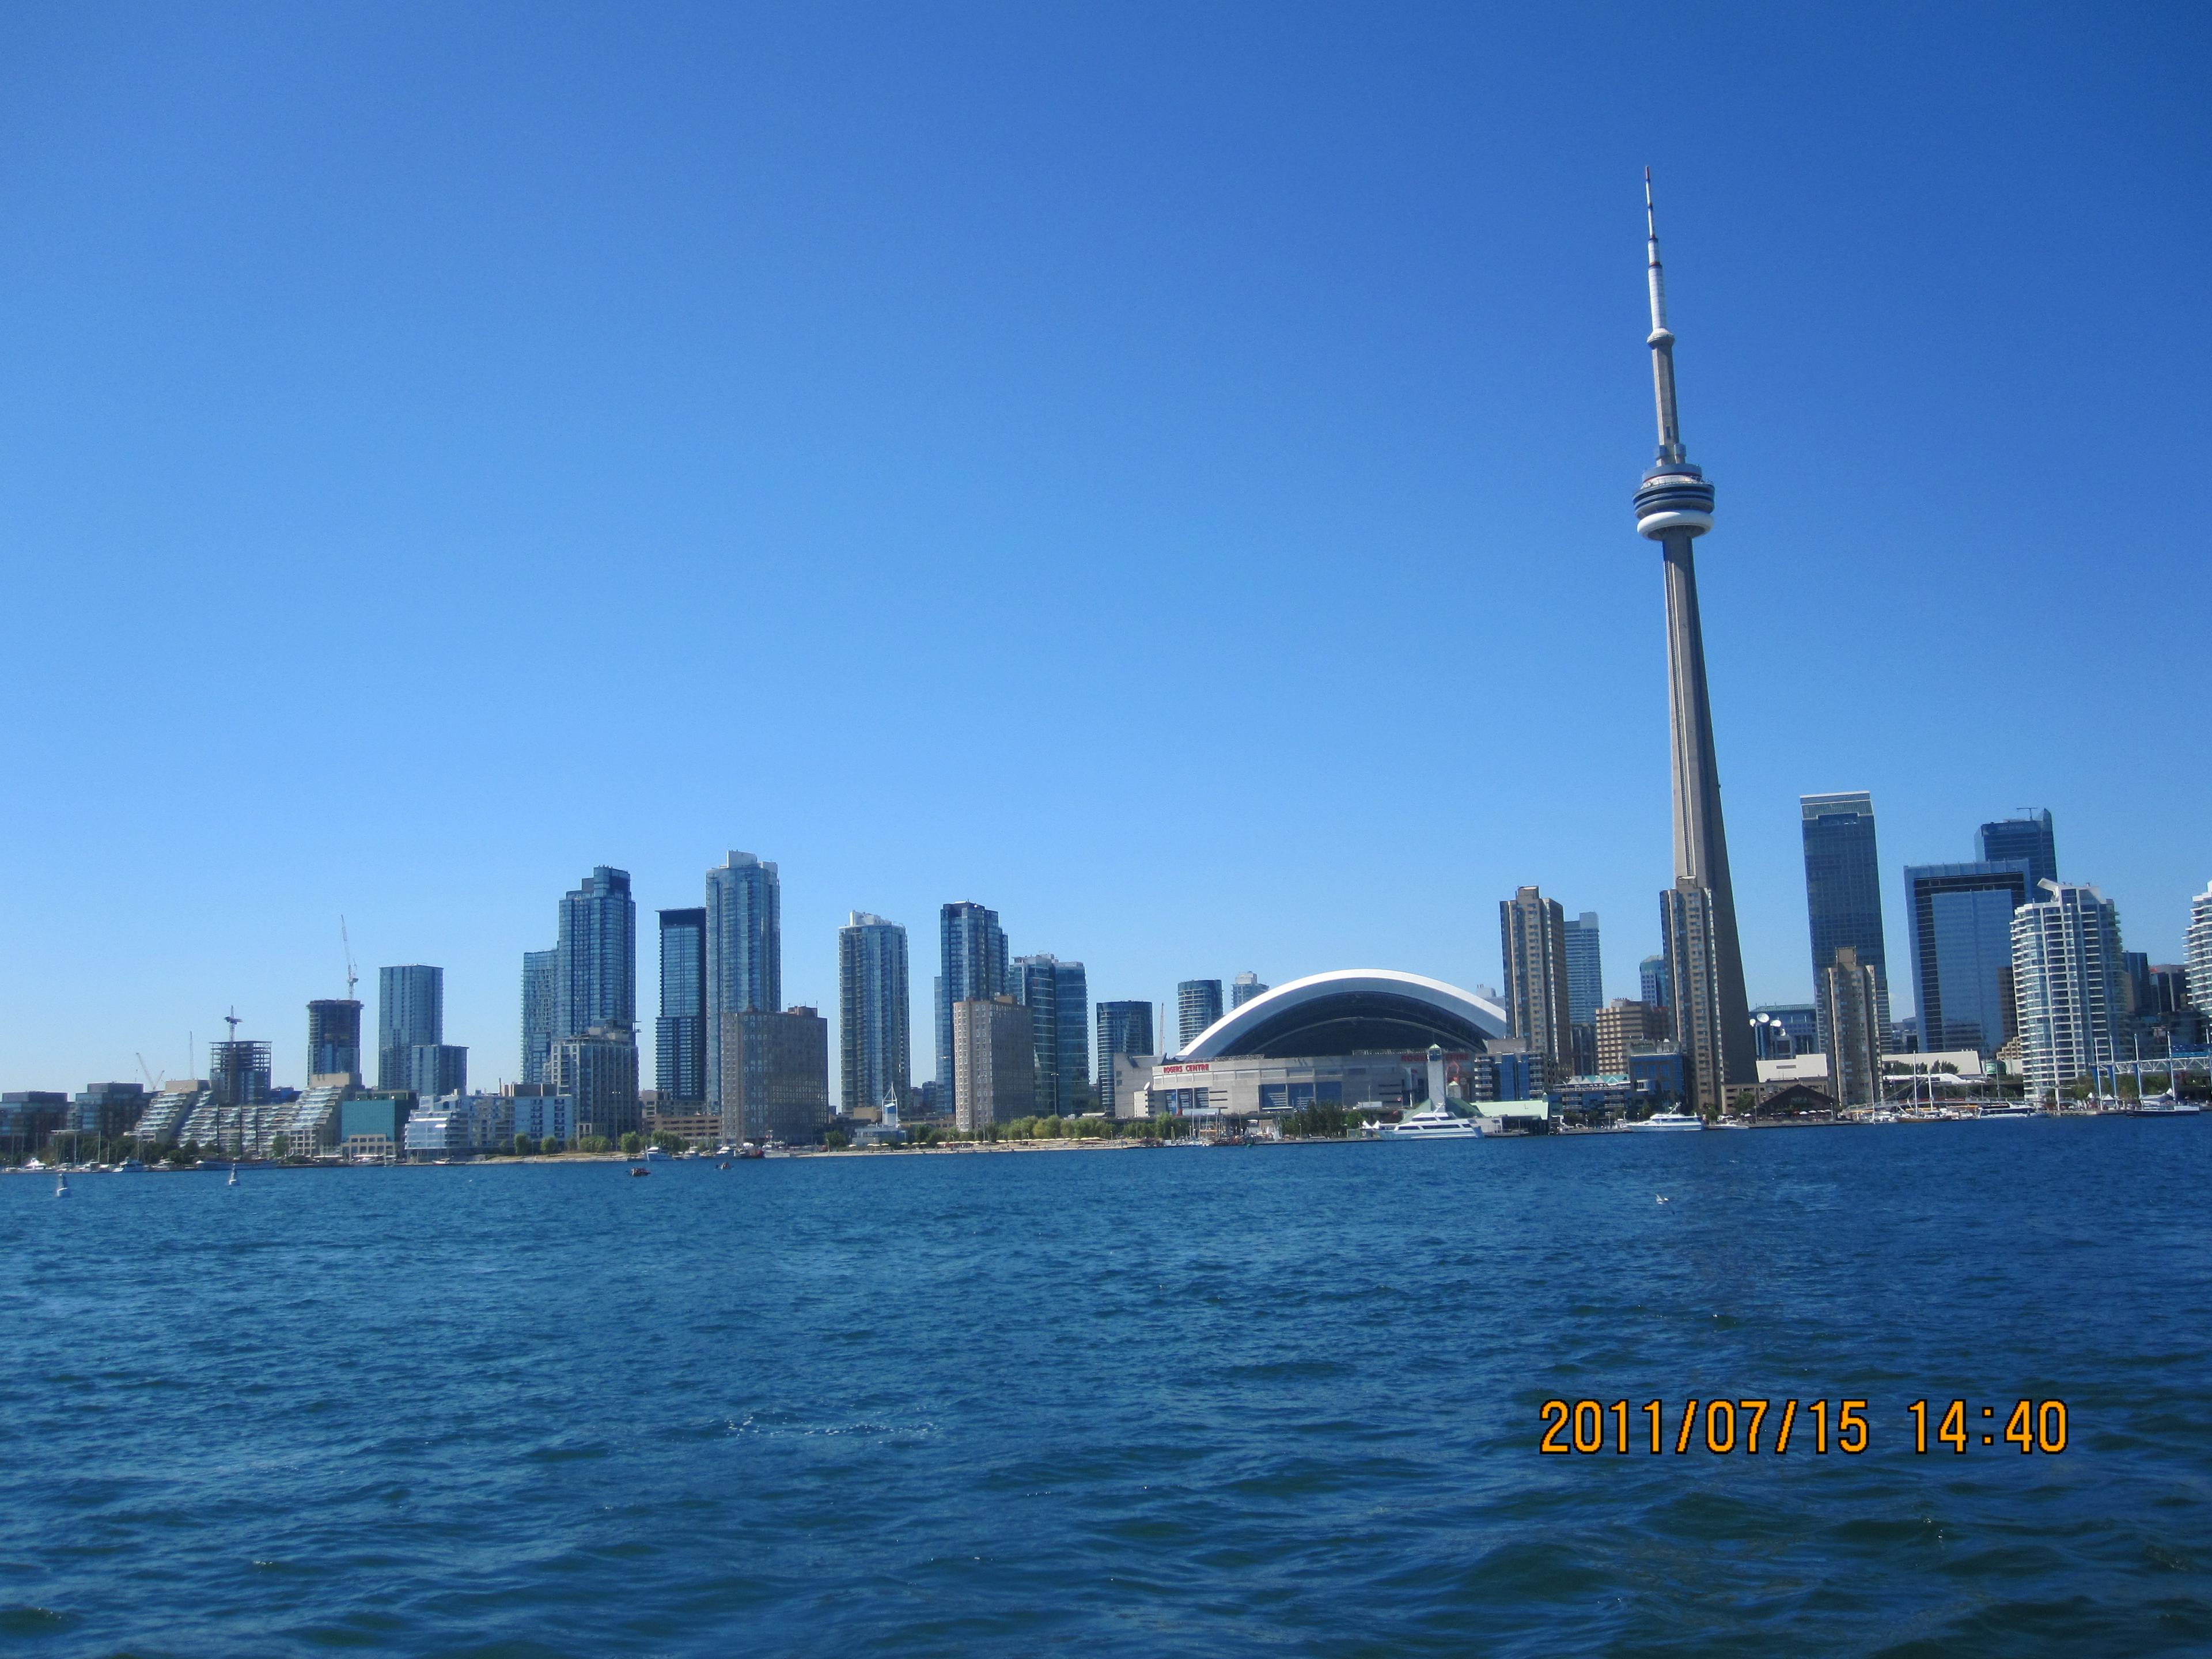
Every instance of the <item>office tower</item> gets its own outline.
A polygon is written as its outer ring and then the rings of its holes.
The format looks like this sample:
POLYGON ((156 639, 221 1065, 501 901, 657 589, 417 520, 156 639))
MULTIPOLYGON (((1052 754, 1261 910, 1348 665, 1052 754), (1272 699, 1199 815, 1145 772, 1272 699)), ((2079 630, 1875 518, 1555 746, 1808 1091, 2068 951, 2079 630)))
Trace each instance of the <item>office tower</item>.
POLYGON ((362 1080, 361 1026, 362 1004, 355 999, 312 1000, 307 1005, 308 1073, 311 1085, 318 1077, 343 1078, 356 1086, 362 1080))
POLYGON ((556 1038, 549 1049, 547 1089, 572 1099, 576 1136, 599 1136, 613 1142, 641 1127, 638 1087, 638 1054, 632 1027, 625 1025, 593 1025, 581 1032, 556 1038))
POLYGON ((1834 1053, 1826 1032, 1825 1005, 1819 1002, 1823 976, 1837 950, 1848 945, 1854 950, 1857 965, 1875 972, 1884 1052, 1888 1050, 1890 1020, 1875 817, 1869 795, 1865 791, 1802 796, 1801 811, 1813 972, 1818 1006, 1821 1007, 1823 1050, 1834 1053))
POLYGON ((2121 963, 2123 951, 2116 907, 2092 886, 2045 880, 2038 896, 2014 912, 2012 921, 2013 968, 2024 1073, 2031 1099, 2048 1100, 2091 1068, 2118 1058, 2118 1036, 2124 995, 2121 963))
POLYGON ((2058 879, 2051 813, 2046 809, 2021 818, 1992 822, 1981 825, 1977 836, 1977 859, 1983 863, 2021 860, 2028 866, 2030 896, 2039 892, 2044 881, 2058 879))
POLYGON ((1632 1047, 1665 1040, 1668 1032, 1663 1012, 1638 1000, 1615 1000, 1596 1011, 1593 1021, 1596 1073, 1611 1076, 1626 1074, 1632 1047))
POLYGON ((957 1127, 966 1133, 1032 1115, 1037 1111, 1032 1016, 1010 996, 1001 995, 987 1000, 963 1000, 954 1006, 954 1060, 957 1127))
POLYGON ((842 1107, 848 1115, 863 1107, 881 1107, 889 1098, 905 1109, 911 1082, 908 945, 907 929, 872 914, 854 911, 838 934, 840 1074, 842 1107))
POLYGON ((1575 919, 1565 921, 1562 930, 1568 981, 1567 1003, 1569 1022, 1573 1024, 1594 1025, 1596 1012, 1604 1002, 1598 913, 1586 911, 1575 919))
POLYGON ((272 1066, 270 1044, 265 1042, 234 1039, 211 1042, 209 1046, 210 1079, 215 1105, 228 1108, 265 1104, 269 1101, 272 1066))
POLYGON ((1064 963, 1046 953, 1016 958, 1009 966, 1007 991, 1031 1012, 1033 1053, 1037 1071, 1036 1112, 1040 1115, 1079 1115, 1090 1109, 1089 1010, 1085 971, 1081 963, 1064 963))
POLYGON ((1644 957, 1639 963, 1640 1000, 1647 1006, 1658 1011, 1666 1022, 1668 1032, 1671 1033, 1672 1023, 1669 1011, 1671 1005, 1666 957, 1662 953, 1644 957))
POLYGON ((724 1014, 750 1010, 773 1011, 781 1009, 780 883, 778 866, 744 852, 730 851, 726 865, 706 872, 706 1000, 707 1048, 705 1084, 708 1097, 720 1099, 720 1036, 724 1014))
POLYGON ((1229 1006, 1232 1011, 1267 991, 1270 988, 1259 981, 1255 973, 1248 970, 1237 975, 1230 988, 1229 1006))
POLYGON ((2017 1030, 2012 973, 2012 917, 2032 893, 2027 862, 2012 860, 1907 866, 1905 871, 1920 1045, 1923 1050, 1975 1050, 1994 1054, 2017 1030))
POLYGON ((2185 945, 2185 959, 2188 999, 2191 1006, 2212 1015, 2212 884, 2209 884, 2205 892, 2191 897, 2185 945))
POLYGON ((1881 1101, 1881 1060, 1887 1046, 1887 1030, 1881 1018, 1880 980, 1875 969, 1858 963, 1854 946, 1838 945, 1822 975, 1819 1005, 1827 1009, 1829 1079, 1836 1103, 1842 1108, 1876 1105, 1881 1101))
POLYGON ((1188 1048, 1199 1035, 1223 1017, 1223 986, 1218 979, 1182 981, 1177 987, 1180 1048, 1188 1048))
MULTIPOLYGON (((1731 1086, 1725 1047, 1727 1015, 1723 1003, 1723 975, 1715 962, 1720 948, 1711 889, 1686 877, 1661 894, 1662 938, 1668 961, 1668 982, 1676 998, 1671 1012, 1674 1036, 1684 1061, 1686 1100, 1700 1113, 1717 1113, 1727 1108, 1731 1086)), ((1751 1049, 1748 1010, 1743 1017, 1745 1047, 1751 1049)), ((1751 1062, 1755 1078, 1756 1057, 1751 1062)))
POLYGON ((415 1092, 419 1103, 426 1104, 448 1094, 467 1092, 467 1047, 441 1044, 417 1044, 409 1048, 405 1079, 400 1086, 415 1092))
POLYGON ((945 903, 940 911, 940 971, 935 981, 935 1078, 940 1086, 939 1110, 957 1110, 957 1080, 955 1065, 954 1006, 962 1000, 988 1000, 1004 992, 1007 960, 1006 939, 995 912, 972 902, 945 903))
POLYGON ((1697 1097, 1719 1103, 1730 1087, 1756 1085, 1756 1073, 1725 836, 1692 542, 1711 529, 1714 490, 1698 467, 1688 462, 1680 433, 1674 362, 1674 337, 1667 327, 1663 276, 1647 169, 1647 277, 1652 326, 1647 343, 1652 353, 1658 435, 1657 454, 1634 496, 1638 534, 1662 544, 1668 628, 1675 886, 1662 894, 1662 913, 1696 921, 1690 950, 1669 951, 1671 1008, 1686 1066, 1697 1064, 1691 1030, 1710 1048, 1697 1097), (1711 982, 1686 981, 1680 969, 1694 963, 1711 982), (1685 883, 1705 895, 1696 901, 1680 896, 1685 883))
POLYGON ((723 1065, 719 1106, 724 1133, 730 1140, 775 1141, 795 1145, 819 1142, 832 1115, 829 1100, 828 1024, 813 1007, 796 1006, 783 1012, 759 1009, 727 1011, 721 1016, 723 1065))
POLYGON ((1753 1009, 1754 1017, 1763 1016, 1785 1035, 1792 1054, 1801 1056, 1820 1053, 1817 1006, 1813 1004, 1767 1005, 1753 1009))
POLYGON ((556 1039, 570 1037, 599 1027, 634 1033, 636 1020, 635 909, 629 872, 607 866, 599 866, 561 901, 555 983, 554 1030, 556 1039))
POLYGON ((521 992, 521 1054, 520 1080, 526 1085, 541 1085, 547 1081, 550 1046, 556 1034, 554 1028, 558 950, 525 952, 523 962, 521 992))
POLYGON ((407 1050, 418 1044, 443 1042, 443 998, 442 968, 417 964, 380 967, 379 974, 379 1037, 377 1086, 382 1090, 404 1089, 409 1064, 407 1050))
POLYGON ((1557 901, 1543 899, 1536 886, 1517 888, 1515 898, 1500 902, 1501 951, 1505 979, 1504 994, 1513 1035, 1528 1042, 1531 1052, 1545 1056, 1550 1077, 1570 1075, 1574 1056, 1568 1016, 1569 992, 1564 914, 1557 901))
POLYGON ((1097 1090, 1101 1110, 1109 1117, 1119 1116, 1114 1062, 1117 1057, 1155 1055, 1152 1006, 1143 1001, 1102 1001, 1097 1005, 1096 1020, 1097 1090))
POLYGON ((707 1102, 706 965, 707 912, 702 908, 659 910, 659 1006, 655 1030, 655 1087, 662 1101, 684 1108, 696 1109, 707 1102))

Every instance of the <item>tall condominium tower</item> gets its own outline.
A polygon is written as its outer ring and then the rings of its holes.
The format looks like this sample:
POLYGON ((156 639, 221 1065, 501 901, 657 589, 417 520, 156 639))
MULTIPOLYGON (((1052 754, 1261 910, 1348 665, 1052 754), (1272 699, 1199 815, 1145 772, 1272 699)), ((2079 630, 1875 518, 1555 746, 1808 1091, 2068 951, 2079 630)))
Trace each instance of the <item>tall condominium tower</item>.
POLYGON ((555 978, 555 1041, 575 1037, 597 1028, 634 1033, 636 1022, 636 973, 635 907, 628 872, 598 866, 560 904, 555 978))
POLYGON ((2185 945, 2186 984, 2190 1003, 2195 1007, 2212 1014, 2212 884, 2209 884, 2205 892, 2191 897, 2185 945))
POLYGON ((1881 1060, 1886 1048, 1887 1030, 1876 971, 1857 962, 1856 950, 1849 945, 1839 946, 1820 975, 1818 1004, 1827 1010, 1829 1079, 1833 1100, 1842 1107, 1880 1105, 1882 1097, 1881 1060))
POLYGON ((1036 1114, 1037 1109, 1032 1018, 1010 995, 961 1000, 955 1005, 954 1064, 957 1127, 968 1133, 1036 1114))
POLYGON ((1549 1078, 1567 1076, 1573 1059, 1569 1014, 1570 987, 1564 912, 1557 901, 1543 899, 1537 886, 1519 887, 1513 899, 1500 902, 1501 953, 1505 978, 1504 994, 1514 1036, 1526 1041, 1531 1052, 1545 1056, 1549 1078))
POLYGON ((381 967, 379 971, 379 1036, 377 1087, 396 1091, 407 1088, 410 1066, 408 1050, 419 1044, 438 1044, 443 1042, 443 994, 442 967, 417 964, 381 967))
POLYGON ((1152 1006, 1143 1001, 1100 1001, 1097 1006, 1096 1022, 1097 1094, 1101 1109, 1109 1117, 1119 1116, 1115 1066, 1115 1058, 1155 1054, 1152 1006))
POLYGON ((1232 1010, 1266 993, 1270 988, 1259 981, 1255 973, 1246 970, 1237 975, 1230 988, 1229 1006, 1232 1010))
POLYGON ((655 1025, 656 1085, 663 1108, 698 1109, 713 1098, 706 1086, 707 1027, 706 969, 707 912, 702 908, 659 910, 659 1009, 655 1025))
MULTIPOLYGON (((1858 967, 1872 969, 1875 976, 1878 1017, 1883 1032, 1888 1031, 1890 1015, 1875 812, 1868 793, 1850 792, 1801 797, 1801 814, 1813 972, 1820 1015, 1822 1050, 1833 1054, 1821 984, 1838 948, 1853 948, 1858 967)), ((1892 1046, 1885 1036, 1882 1052, 1892 1046)))
POLYGON ((2015 911, 2012 921, 2014 975, 2025 1079, 2031 1098, 2047 1100, 2094 1067, 2118 1058, 2120 1023, 2125 1010, 2121 939, 2116 907, 2093 887, 2045 880, 2038 896, 2015 911))
POLYGON ((309 1079, 320 1076, 345 1077, 358 1084, 362 1073, 361 1027, 362 1004, 354 999, 312 1000, 307 1005, 308 1069, 309 1079))
POLYGON ((1980 826, 1977 836, 1977 859, 1984 863, 2018 860, 2028 865, 2030 896, 2038 892, 2045 881, 2058 879, 2052 816, 2046 808, 2021 818, 1987 823, 1980 826))
POLYGON ((720 1099, 722 1016, 732 1012, 781 1010, 780 887, 778 867, 748 853, 731 851, 725 866, 708 871, 706 878, 705 963, 707 1036, 705 1085, 708 1099, 720 1099))
MULTIPOLYGON (((1717 1023, 1705 1065, 1721 1075, 1692 1083, 1692 1094, 1701 1100, 1721 1100, 1729 1088, 1756 1085, 1756 1067, 1727 852, 1692 543, 1711 528, 1714 490, 1698 466, 1689 463, 1680 434, 1674 364, 1674 337, 1667 326, 1663 276, 1647 168, 1647 276, 1652 327, 1650 336, 1657 411, 1658 449, 1634 497, 1638 533, 1662 544, 1668 622, 1675 888, 1662 895, 1662 908, 1698 914, 1703 949, 1684 954, 1668 951, 1671 965, 1696 960, 1712 983, 1690 984, 1677 973, 1673 982, 1678 1034, 1685 1030, 1680 1008, 1711 1009, 1717 1023), (1691 902, 1674 897, 1686 884, 1705 896, 1691 902)), ((1697 1063, 1686 1034, 1680 1043, 1692 1067, 1697 1063)))
POLYGON ((862 1107, 881 1107, 888 1097, 903 1111, 907 1106, 911 1063, 908 930, 872 914, 854 911, 838 936, 840 1078, 842 1107, 848 1113, 862 1107))
POLYGON ((1911 938, 1911 957, 1922 1048, 1929 1051, 1976 1049, 1990 1055, 2017 1033, 2017 1023, 2012 969, 2011 926, 2014 911, 2032 894, 2028 865, 2021 860, 1906 866, 1905 875, 1911 938))
POLYGON ((935 1078, 939 1088, 939 1110, 958 1110, 959 1080, 956 1069, 954 1009, 961 1001, 989 1000, 1005 992, 1008 957, 1006 939, 995 912, 971 901, 945 903, 940 911, 940 969, 935 982, 935 1078))
POLYGON ((1223 986, 1218 978, 1182 981, 1178 986, 1178 1024, 1181 1047, 1187 1048, 1206 1029, 1223 1017, 1223 986))
POLYGON ((1085 971, 1083 963, 1062 962, 1048 954, 1017 957, 1009 967, 1008 988, 1018 1002, 1030 1008, 1033 1026, 1032 1043, 1036 1071, 1036 1110, 1039 1115, 1078 1115, 1091 1108, 1089 1006, 1085 971))
POLYGON ((556 985, 559 957, 557 949, 524 953, 521 984, 521 1032, 520 1081, 526 1085, 543 1085, 549 1081, 548 1068, 555 1030, 556 985))
POLYGON ((1568 981, 1567 1003, 1569 1021, 1575 1025, 1594 1026, 1596 1012, 1604 1005, 1598 913, 1585 912, 1564 922, 1563 933, 1568 981))

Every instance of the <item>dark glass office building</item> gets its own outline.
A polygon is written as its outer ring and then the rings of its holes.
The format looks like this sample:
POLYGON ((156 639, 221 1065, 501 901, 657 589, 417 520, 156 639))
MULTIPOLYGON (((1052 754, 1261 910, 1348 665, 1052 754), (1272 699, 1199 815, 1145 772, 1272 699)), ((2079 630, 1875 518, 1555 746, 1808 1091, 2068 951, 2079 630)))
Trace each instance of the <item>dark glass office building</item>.
POLYGON ((379 1034, 377 1085, 380 1090, 406 1090, 411 1065, 409 1050, 416 1046, 443 1043, 443 968, 422 963, 381 967, 379 971, 379 1034))
POLYGON ((996 912, 972 901, 945 903, 940 909, 940 970, 935 982, 935 1062, 939 1096, 936 1110, 957 1112, 957 1091, 954 1061, 954 1006, 963 1000, 989 1000, 1005 992, 1008 963, 1008 943, 996 912))
POLYGON ((702 1109, 709 1097, 706 1083, 707 980, 706 959, 707 913, 703 908, 659 910, 659 1011, 656 1024, 656 1085, 664 1111, 673 1106, 702 1109))
POLYGON ((1116 1056, 1155 1055, 1152 1005, 1141 1001, 1121 1000, 1098 1002, 1096 1012, 1097 1091, 1101 1109, 1108 1116, 1118 1116, 1114 1074, 1114 1060, 1116 1056))
POLYGON ((2027 866, 2029 902, 2039 899, 2039 887, 2041 881, 2058 879, 2051 813, 2046 809, 2021 818, 1984 823, 1977 836, 1978 860, 1986 863, 2021 860, 2027 866))
POLYGON ((361 1003, 354 999, 312 1000, 307 1005, 309 1076, 347 1074, 357 1079, 361 1073, 361 1003))
POLYGON ((1867 792, 1802 796, 1801 804, 1812 965, 1822 1051, 1833 1054, 1823 985, 1838 949, 1851 947, 1858 967, 1873 969, 1875 981, 1875 1022, 1887 1051, 1889 1011, 1875 812, 1867 792))
POLYGON ((1991 1055, 2017 1032, 2011 937, 2014 912, 2031 898, 2030 866, 2024 860, 1907 866, 1905 872, 1921 1046, 1923 1050, 1975 1049, 1991 1055))
POLYGON ((1018 958, 1008 967, 1007 988, 1032 1014, 1032 1053, 1036 1070, 1036 1111, 1039 1115, 1078 1115, 1091 1109, 1090 1081, 1090 1022, 1086 972, 1082 963, 1062 962, 1047 953, 1018 958))

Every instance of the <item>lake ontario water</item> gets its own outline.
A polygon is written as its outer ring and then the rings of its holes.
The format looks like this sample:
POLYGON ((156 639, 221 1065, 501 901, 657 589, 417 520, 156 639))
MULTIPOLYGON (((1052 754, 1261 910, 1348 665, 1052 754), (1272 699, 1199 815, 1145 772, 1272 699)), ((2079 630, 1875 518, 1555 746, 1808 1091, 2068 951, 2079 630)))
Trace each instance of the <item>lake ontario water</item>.
POLYGON ((1681 1135, 698 1163, 474 1167, 76 1177, 66 1201, 35 1177, 0 1177, 0 1650, 26 1655, 467 1654, 2137 1654, 2212 1651, 2212 1120, 2015 1121, 1681 1135), (1665 1400, 1664 1448, 1584 1455, 1539 1454, 1546 1399, 1665 1400), (1759 1455, 1673 1449, 1688 1398, 1773 1399, 1759 1455), (1784 1399, 1868 1400, 1864 1454, 1771 1445, 1784 1399), (2057 1455, 1978 1443, 2020 1398, 2067 1402, 2068 1449, 2057 1455), (1966 1400, 1974 1444, 1915 1455, 1910 1401, 1966 1400))

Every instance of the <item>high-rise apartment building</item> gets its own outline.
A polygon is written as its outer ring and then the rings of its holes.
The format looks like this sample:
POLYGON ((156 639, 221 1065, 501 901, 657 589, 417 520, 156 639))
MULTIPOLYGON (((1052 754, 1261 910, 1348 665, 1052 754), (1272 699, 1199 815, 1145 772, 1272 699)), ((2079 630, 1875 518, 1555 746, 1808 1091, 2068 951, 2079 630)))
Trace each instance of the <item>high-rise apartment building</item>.
POLYGON ((1007 994, 986 1000, 963 1000, 954 1006, 954 1060, 957 1127, 966 1133, 1032 1115, 1037 1111, 1032 1015, 1007 994))
POLYGON ((1255 973, 1248 970, 1237 975, 1230 988, 1229 1006, 1232 1011, 1267 992, 1270 988, 1259 981, 1255 973))
POLYGON ((2040 890, 2043 881, 2058 879, 2052 817, 2047 808, 2021 818, 1992 822, 1981 825, 1977 836, 1977 860, 1984 863, 2020 860, 2028 867, 2028 891, 2032 896, 2040 890))
POLYGON ((1888 1045, 1887 1027, 1881 1020, 1878 977, 1873 969, 1858 963, 1854 946, 1838 946, 1822 975, 1818 1004, 1828 1010, 1829 1080, 1836 1103, 1842 1108, 1878 1105, 1882 1099, 1881 1060, 1888 1045))
POLYGON ((906 928, 869 913, 854 911, 838 934, 840 1079, 842 1108, 848 1113, 893 1100, 904 1110, 909 1091, 911 1063, 908 942, 906 928))
POLYGON ((1995 1053, 2017 1032, 2012 965, 2012 915, 2031 895, 2029 866, 2021 860, 1906 866, 1905 875, 1909 916, 1912 931, 1911 957, 1921 1047, 1929 1051, 1978 1049, 1986 1055, 1995 1053))
POLYGON ((526 1085, 544 1085, 548 1079, 550 1046, 555 1037, 556 986, 560 953, 556 949, 524 953, 521 987, 521 1037, 520 1081, 526 1085))
POLYGON ((1664 1041, 1668 1029, 1663 1012, 1639 1000, 1615 1000, 1595 1012, 1593 1024, 1596 1073, 1615 1077, 1627 1074, 1629 1053, 1637 1046, 1664 1041))
POLYGON ((635 908, 629 872, 598 866, 560 904, 555 981, 554 1028, 556 1039, 575 1036, 598 1026, 634 1032, 636 1022, 636 964, 635 908))
MULTIPOLYGON (((1662 937, 1674 1003, 1671 1011, 1673 1032, 1684 1062, 1686 1099, 1698 1112, 1711 1114, 1724 1110, 1729 1102, 1729 1071, 1725 1046, 1725 1014, 1722 977, 1715 965, 1718 945, 1711 889, 1685 877, 1661 895, 1662 937)), ((1750 1047, 1749 1015, 1746 1011, 1744 1039, 1750 1047)))
POLYGON ((655 1086, 660 1101, 672 1112, 687 1108, 694 1114, 707 1103, 706 963, 707 912, 702 908, 662 909, 659 913, 659 1009, 655 1026, 655 1086))
POLYGON ((796 1006, 781 1012, 762 1009, 730 1011, 721 1017, 722 1087, 719 1107, 725 1136, 732 1140, 777 1141, 795 1145, 818 1143, 832 1116, 829 1097, 828 1024, 813 1007, 796 1006))
POLYGON ((381 967, 379 971, 379 1035, 377 1086, 384 1091, 408 1088, 404 1079, 410 1066, 407 1051, 416 1045, 443 1042, 443 981, 441 967, 416 964, 381 967))
POLYGON ((1081 963, 1064 963, 1048 954, 1016 957, 1008 969, 1008 991, 1031 1012, 1032 1048, 1037 1072, 1036 1113, 1040 1115, 1079 1115, 1091 1109, 1089 1005, 1085 969, 1081 963))
POLYGON ((1812 961, 1817 1006, 1821 1008, 1823 1050, 1834 1053, 1826 1032, 1825 1004, 1820 1002, 1824 974, 1840 947, 1852 947, 1858 967, 1875 971, 1884 1053, 1888 1051, 1890 1021, 1875 813, 1869 794, 1863 791, 1801 797, 1802 823, 1812 961))
POLYGON ((612 1141, 641 1127, 641 1115, 638 1087, 638 1054, 633 1027, 625 1025, 594 1025, 581 1032, 556 1038, 550 1048, 546 1087, 553 1093, 572 1098, 576 1136, 599 1136, 612 1141))
POLYGON ((448 1094, 467 1092, 467 1047, 441 1044, 415 1044, 407 1050, 407 1067, 401 1087, 414 1091, 419 1102, 426 1103, 448 1094))
POLYGON ((705 957, 707 1043, 705 1085, 708 1098, 720 1098, 723 1016, 734 1012, 781 1010, 780 877, 777 866, 746 852, 731 851, 725 865, 706 872, 706 953, 705 957))
POLYGON ((2212 1016, 2212 884, 2209 884, 2206 891, 2191 898, 2185 946, 2185 964, 2189 1002, 2197 1009, 2212 1016))
POLYGON ((1154 1043, 1152 1005, 1143 1001, 1120 1000, 1098 1002, 1096 1015, 1097 1092, 1101 1110, 1109 1117, 1118 1117, 1120 1101, 1115 1089, 1115 1058, 1158 1054, 1154 1043))
POLYGON ((1178 986, 1178 1022, 1180 1046, 1186 1048, 1206 1030, 1223 1017, 1223 986, 1219 979, 1197 979, 1181 981, 1178 986))
POLYGON ((2047 1100, 2094 1067, 2118 1058, 2118 1035, 2124 1003, 2122 944, 2116 907, 2092 886, 2045 880, 2038 896, 2015 911, 2012 920, 2013 968, 2024 1075, 2031 1097, 2047 1100))
POLYGON ((1501 953, 1504 970, 1506 1008, 1512 1023, 1512 1034, 1528 1042, 1531 1053, 1544 1055, 1550 1077, 1570 1075, 1575 1056, 1569 1026, 1569 987, 1564 912, 1557 901, 1544 899, 1535 886, 1519 887, 1513 899, 1500 902, 1501 953))
POLYGON ((314 1000, 307 1004, 308 1073, 311 1085, 318 1077, 343 1078, 356 1086, 362 1082, 361 1003, 354 999, 314 1000))
POLYGON ((935 1077, 939 1087, 939 1110, 958 1110, 954 1008, 960 1001, 992 1000, 1005 992, 1008 955, 1006 939, 995 912, 971 901, 945 903, 940 910, 940 967, 935 983, 935 1077))
POLYGON ((1569 1023, 1585 1026, 1594 1025, 1596 1012, 1604 1002, 1598 913, 1586 912, 1564 921, 1562 931, 1567 974, 1567 1005, 1569 1023))

